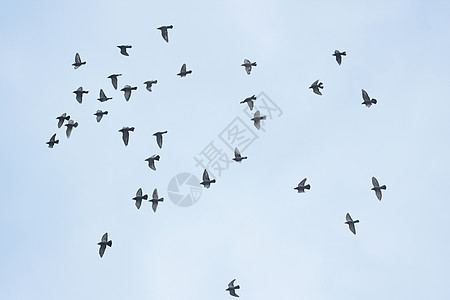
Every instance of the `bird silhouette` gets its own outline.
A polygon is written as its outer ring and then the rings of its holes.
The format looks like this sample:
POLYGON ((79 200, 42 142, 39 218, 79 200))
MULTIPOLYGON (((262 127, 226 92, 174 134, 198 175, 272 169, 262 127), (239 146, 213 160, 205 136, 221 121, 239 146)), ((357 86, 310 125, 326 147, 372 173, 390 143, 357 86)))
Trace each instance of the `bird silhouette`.
POLYGON ((151 81, 147 81, 143 83, 146 84, 146 88, 150 93, 152 90, 152 86, 153 84, 157 84, 157 80, 153 80, 151 81))
POLYGON ((211 183, 215 183, 216 181, 215 179, 211 180, 210 181, 209 175, 206 169, 205 168, 203 175, 203 181, 199 184, 202 184, 205 188, 209 188, 211 183))
POLYGON ((293 188, 299 192, 297 193, 304 193, 305 191, 305 189, 310 190, 310 186, 309 184, 305 185, 307 178, 305 178, 298 184, 298 186, 293 188))
POLYGON ((173 29, 173 25, 168 25, 170 26, 162 26, 158 28, 157 29, 161 31, 161 34, 163 38, 167 43, 169 42, 168 33, 168 29, 173 29))
POLYGON ((59 140, 56 140, 56 133, 55 133, 46 144, 48 144, 48 145, 49 148, 53 148, 54 144, 59 144, 59 140))
POLYGON ((82 103, 82 100, 83 94, 87 94, 88 92, 89 91, 85 91, 84 92, 83 87, 80 87, 76 90, 72 92, 76 94, 76 100, 80 103, 82 103))
POLYGON ((73 129, 74 128, 78 127, 78 122, 74 122, 74 120, 69 120, 67 124, 64 125, 68 128, 66 128, 66 134, 67 138, 69 138, 73 129))
POLYGON ((382 194, 381 189, 386 190, 386 185, 384 185, 380 186, 377 179, 374 177, 372 177, 372 181, 373 187, 371 190, 374 190, 377 198, 381 201, 382 197, 382 194))
POLYGON ((122 76, 122 74, 113 74, 107 77, 110 78, 113 86, 115 90, 116 89, 117 91, 117 83, 118 79, 117 78, 118 76, 122 76))
POLYGON ((76 53, 75 58, 75 63, 72 64, 73 67, 74 65, 74 69, 76 69, 80 67, 82 65, 86 64, 86 62, 83 62, 81 61, 79 53, 76 53))
POLYGON ((97 117, 96 118, 97 122, 100 122, 103 116, 103 115, 107 115, 108 113, 108 111, 97 110, 96 113, 93 114, 97 117))
POLYGON ((228 285, 228 289, 227 287, 226 291, 229 291, 230 295, 234 296, 235 297, 239 297, 236 293, 235 289, 240 289, 240 286, 238 285, 234 286, 234 283, 236 279, 233 279, 228 285))
POLYGON ((365 106, 369 108, 372 104, 376 104, 377 102, 377 100, 375 99, 370 99, 369 95, 367 93, 363 88, 362 91, 362 96, 364 101, 361 104, 367 105, 365 106))
POLYGON ((155 163, 154 161, 156 160, 159 161, 160 157, 159 155, 152 155, 152 156, 144 160, 148 162, 148 166, 153 170, 156 170, 155 163))
POLYGON ((105 102, 112 99, 112 97, 107 97, 102 89, 100 89, 99 96, 100 97, 96 100, 99 100, 101 102, 105 102))
POLYGON ((254 121, 254 125, 259 131, 260 127, 260 121, 262 120, 266 120, 266 116, 262 116, 261 118, 260 113, 260 111, 259 110, 255 112, 254 117, 250 120, 254 121))
POLYGON ((342 60, 342 56, 346 56, 346 52, 344 51, 345 52, 341 52, 337 50, 335 50, 334 54, 331 55, 334 56, 335 56, 336 60, 339 65, 341 65, 342 60))
POLYGON ((346 220, 345 224, 348 224, 349 226, 350 231, 354 234, 356 235, 355 223, 359 223, 359 220, 355 220, 354 222, 350 215, 348 212, 346 215, 346 220))
POLYGON ((149 202, 152 202, 152 208, 154 212, 156 212, 158 204, 158 202, 163 202, 164 200, 164 198, 160 198, 159 199, 158 194, 156 187, 153 192, 152 199, 149 199, 149 202))
POLYGON ((136 193, 136 196, 132 199, 136 201, 135 204, 138 210, 141 206, 142 202, 142 200, 147 200, 148 198, 148 194, 142 195, 142 190, 140 187, 136 193))
POLYGON ((123 128, 118 131, 121 132, 122 132, 122 138, 125 145, 126 146, 128 145, 129 139, 129 131, 133 131, 136 129, 133 127, 126 127, 124 126, 123 128))
POLYGON ((192 72, 191 70, 187 71, 186 70, 186 64, 183 64, 181 68, 180 73, 176 74, 181 77, 185 77, 187 74, 191 74, 192 72))
POLYGON ((240 152, 239 151, 237 147, 236 147, 234 152, 235 158, 234 156, 233 160, 240 163, 243 160, 248 158, 246 157, 242 157, 240 152))
POLYGON ((252 97, 248 97, 244 99, 244 100, 239 103, 243 104, 241 103, 247 103, 251 111, 252 109, 253 111, 254 103, 253 101, 257 99, 255 95, 250 96, 252 97))
POLYGON ((112 247, 112 240, 109 240, 108 242, 108 233, 105 233, 102 237, 101 241, 97 244, 100 245, 99 252, 100 257, 103 257, 106 247, 107 246, 112 247))
POLYGON ((162 132, 157 132, 152 135, 156 137, 156 139, 157 143, 160 149, 161 147, 162 149, 163 139, 162 135, 167 133, 169 131, 164 131, 162 132))
POLYGON ((129 49, 133 47, 130 45, 119 45, 121 46, 116 46, 120 49, 120 53, 125 56, 129 56, 128 52, 127 54, 127 49, 129 49))
POLYGON ((70 116, 66 115, 66 113, 63 113, 62 115, 56 118, 57 120, 58 118, 58 128, 60 128, 63 124, 66 119, 67 121, 70 120, 70 116))
POLYGON ((132 87, 128 85, 125 85, 124 88, 121 89, 121 91, 124 91, 124 96, 126 101, 128 101, 130 99, 131 95, 131 91, 133 90, 137 90, 137 87, 132 87))
POLYGON ((309 88, 313 89, 313 91, 315 94, 322 95, 321 91, 318 89, 323 89, 323 83, 318 81, 317 79, 314 83, 313 82, 309 88))
POLYGON ((244 66, 246 71, 248 75, 250 75, 252 68, 252 66, 257 66, 257 64, 258 63, 254 62, 253 63, 248 60, 249 59, 244 59, 244 63, 240 65, 243 66, 244 66))

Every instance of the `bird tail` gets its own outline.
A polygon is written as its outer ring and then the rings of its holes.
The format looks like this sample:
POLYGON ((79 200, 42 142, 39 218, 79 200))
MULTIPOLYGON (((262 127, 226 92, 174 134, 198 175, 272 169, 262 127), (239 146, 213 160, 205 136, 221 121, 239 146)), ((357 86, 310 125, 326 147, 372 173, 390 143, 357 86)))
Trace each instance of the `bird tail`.
POLYGON ((262 120, 266 120, 266 117, 268 116, 264 116, 260 118, 262 120))
POLYGON ((310 184, 309 184, 305 186, 304 187, 304 188, 310 190, 310 184))
POLYGON ((146 199, 148 199, 148 195, 147 194, 143 196, 142 199, 148 200, 146 199))
POLYGON ((66 116, 65 120, 70 120, 70 116, 66 116))
POLYGON ((78 128, 78 122, 75 122, 73 126, 76 128, 77 126, 78 128))
POLYGON ((240 286, 238 285, 233 288, 235 289, 240 289, 240 286))
POLYGON ((173 25, 169 25, 171 26, 167 26, 167 28, 173 29, 173 25))
POLYGON ((133 127, 132 127, 128 130, 133 131, 136 129, 133 127))
POLYGON ((107 245, 110 247, 112 247, 112 240, 111 240, 107 242, 107 245))
POLYGON ((157 157, 156 155, 154 159, 158 161, 159 161, 160 157, 158 154, 157 157))
POLYGON ((371 101, 374 105, 375 103, 376 105, 377 101, 376 99, 372 99, 371 101))
POLYGON ((379 188, 382 189, 386 190, 386 186, 384 185, 379 188))
POLYGON ((105 110, 104 115, 107 115, 108 113, 108 111, 106 111, 105 110))
POLYGON ((323 83, 321 81, 318 86, 318 87, 323 89, 323 83))
POLYGON ((59 144, 59 140, 57 140, 53 143, 55 144, 59 144))
POLYGON ((214 179, 209 182, 211 183, 215 183, 217 181, 214 179))
POLYGON ((192 70, 188 70, 190 71, 186 71, 186 74, 191 74, 192 72, 192 70))
POLYGON ((341 53, 342 56, 346 56, 346 51, 345 51, 341 53))
POLYGON ((356 220, 352 223, 359 223, 359 220, 356 220))
POLYGON ((137 87, 132 87, 131 90, 137 90, 137 87))
POLYGON ((254 66, 257 66, 257 63, 255 62, 250 65, 254 66))
POLYGON ((254 94, 251 98, 252 100, 256 100, 256 96, 254 94))

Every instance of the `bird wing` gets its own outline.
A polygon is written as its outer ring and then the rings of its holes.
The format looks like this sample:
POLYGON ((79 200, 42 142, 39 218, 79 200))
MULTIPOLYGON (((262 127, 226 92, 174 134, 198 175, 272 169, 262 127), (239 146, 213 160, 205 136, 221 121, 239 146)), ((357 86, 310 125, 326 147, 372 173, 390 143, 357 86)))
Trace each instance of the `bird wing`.
POLYGON ((234 288, 234 283, 236 279, 233 279, 228 285, 229 288, 234 288))
MULTIPOLYGON (((69 138, 71 134, 73 128, 74 127, 70 125, 68 126, 67 126, 66 130, 66 134, 67 138, 69 138)), ((73 125, 73 122, 71 119, 72 123, 73 125)), ((69 120, 69 124, 71 124, 70 122, 69 120)))
POLYGON ((103 116, 103 114, 101 114, 101 111, 97 111, 96 118, 97 122, 100 122, 103 116))
POLYGON ((376 189, 375 192, 377 197, 381 202, 382 197, 382 193, 380 189, 376 189))
POLYGON ((253 110, 254 104, 255 103, 251 100, 249 100, 248 102, 247 100, 248 107, 249 105, 250 110, 253 110))
POLYGON ((180 73, 185 73, 186 71, 186 64, 183 64, 181 68, 180 73))
POLYGON ((75 63, 79 64, 80 62, 81 64, 81 61, 79 53, 76 53, 75 58, 75 63))
POLYGON ((55 142, 56 137, 56 133, 50 138, 50 142, 55 142))
POLYGON ((335 50, 337 51, 336 56, 336 60, 339 65, 341 65, 342 58, 339 52, 340 51, 335 50))
POLYGON ((376 178, 374 177, 372 177, 372 183, 374 187, 379 187, 379 184, 376 178))
POLYGON ((118 79, 117 81, 117 76, 112 76, 111 78, 112 84, 115 90, 116 89, 117 91, 117 83, 118 79))
POLYGON ((322 95, 322 94, 319 89, 318 86, 313 86, 313 91, 315 94, 322 95))
POLYGON ((140 208, 142 203, 142 199, 140 198, 136 200, 135 204, 138 210, 140 208))
POLYGON ((99 98, 107 98, 103 90, 101 89, 100 91, 99 98))
POLYGON ((356 231, 355 226, 353 222, 352 222, 348 224, 349 226, 350 231, 354 234, 356 234, 356 231))
POLYGON ((128 101, 131 95, 131 91, 130 89, 126 89, 125 91, 124 89, 124 94, 126 101, 128 101))
POLYGON ((159 198, 158 195, 157 189, 155 188, 152 195, 152 198, 157 200, 159 198))
POLYGON ((250 75, 252 68, 252 66, 250 65, 245 65, 245 69, 248 75, 250 75))
POLYGON ((158 201, 152 201, 152 208, 155 213, 158 205, 158 201))
POLYGON ((237 297, 239 297, 236 293, 234 289, 231 289, 230 291, 230 295, 237 297))
POLYGON ((255 118, 259 118, 260 116, 260 111, 259 110, 255 112, 254 117, 255 118))
POLYGON ((314 81, 311 86, 315 86, 318 85, 319 79, 315 81, 314 81))
POLYGON ((63 125, 64 121, 64 120, 63 116, 62 116, 58 118, 58 128, 59 128, 63 125))
POLYGON ((353 221, 349 213, 346 214, 346 219, 348 222, 352 222, 353 221))
POLYGON ((125 145, 126 146, 128 145, 129 137, 129 132, 128 130, 124 130, 123 132, 122 130, 122 138, 125 145))
POLYGON ((136 193, 136 197, 141 197, 142 195, 142 190, 140 187, 136 193))
POLYGON ((108 239, 108 233, 105 233, 102 237, 101 242, 105 242, 106 243, 108 239))
POLYGON ((260 127, 260 119, 254 119, 254 125, 259 131, 260 127))
POLYGON ((205 168, 203 175, 203 181, 210 181, 209 175, 206 169, 205 168))
POLYGON ((161 29, 161 33, 163 38, 166 42, 169 42, 168 35, 168 31, 166 27, 165 27, 161 29))
POLYGON ((304 186, 306 182, 307 178, 304 178, 299 184, 298 186, 304 186))
POLYGON ((147 162, 149 163, 149 167, 154 170, 156 170, 155 163, 154 164, 154 159, 151 159, 147 162))
POLYGON ((370 102, 370 98, 367 93, 363 88, 362 90, 362 98, 363 98, 365 102, 370 102))
POLYGON ((234 153, 236 158, 240 158, 241 156, 241 155, 237 147, 236 146, 234 153))
POLYGON ((162 148, 162 144, 163 140, 162 139, 162 134, 157 134, 156 137, 158 146, 160 147, 158 148, 162 148))
POLYGON ((106 244, 101 244, 100 246, 99 253, 99 254, 101 258, 104 254, 106 248, 106 244))
POLYGON ((251 63, 248 59, 244 59, 244 64, 251 64, 251 63))

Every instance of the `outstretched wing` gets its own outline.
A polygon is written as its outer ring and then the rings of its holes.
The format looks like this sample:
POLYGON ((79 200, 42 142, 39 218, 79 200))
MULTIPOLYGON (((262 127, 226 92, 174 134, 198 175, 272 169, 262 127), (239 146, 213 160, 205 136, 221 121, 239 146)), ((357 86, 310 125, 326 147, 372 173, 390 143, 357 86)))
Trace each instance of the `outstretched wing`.
POLYGON ((234 152, 235 158, 240 158, 241 156, 241 155, 237 147, 236 147, 234 152))
POLYGON ((346 216, 346 220, 349 222, 353 222, 353 221, 349 213, 347 213, 346 216))
POLYGON ((108 239, 108 233, 105 233, 102 237, 101 242, 105 242, 106 243, 108 239))
POLYGON ((321 91, 319 90, 318 86, 314 85, 313 87, 313 91, 315 94, 322 95, 321 91))
POLYGON ((129 132, 128 130, 124 130, 123 132, 122 130, 122 138, 125 145, 126 146, 128 145, 129 139, 129 132))
POLYGON ((106 244, 101 244, 100 246, 99 253, 99 254, 101 258, 104 254, 106 248, 106 244))
POLYGON ((117 85, 118 79, 117 81, 117 76, 112 76, 111 78, 112 84, 115 90, 116 89, 117 91, 117 85))
POLYGON ((209 175, 206 169, 205 168, 203 175, 203 181, 210 181, 209 175))
POLYGON ((354 223, 350 223, 348 224, 349 226, 350 231, 354 234, 356 234, 356 231, 354 223))
POLYGON ((245 69, 248 75, 250 75, 252 68, 253 67, 249 64, 250 65, 245 65, 245 69))
POLYGON ((342 58, 339 52, 339 51, 336 50, 335 52, 336 60, 339 65, 341 65, 342 58))
POLYGON ((376 178, 374 177, 372 177, 372 183, 374 187, 379 187, 379 184, 376 178))
POLYGON ((362 98, 363 98, 365 102, 370 102, 370 98, 367 93, 363 88, 362 90, 362 98))
POLYGON ((382 193, 380 189, 376 189, 375 192, 377 197, 381 202, 382 197, 382 193))
POLYGON ((157 188, 155 188, 153 192, 152 197, 154 199, 158 199, 159 198, 158 195, 157 188))
POLYGON ((124 89, 124 96, 127 102, 129 100, 131 95, 131 91, 130 89, 126 89, 125 91, 124 89))
POLYGON ((253 100, 249 100, 248 102, 247 100, 248 107, 249 105, 250 110, 253 110, 254 104, 253 100))
POLYGON ((153 203, 152 204, 152 208, 155 213, 158 205, 158 201, 152 201, 153 203))
POLYGON ((142 195, 142 190, 140 187, 136 193, 136 197, 141 197, 142 195))
POLYGON ((79 53, 76 53, 75 58, 75 63, 80 64, 81 62, 81 61, 79 53))
POLYGON ((307 178, 305 178, 297 185, 300 186, 304 186, 306 182, 307 178))
POLYGON ((180 73, 185 73, 186 71, 186 64, 183 64, 181 68, 180 73))
POLYGON ((154 159, 150 159, 148 162, 149 166, 152 170, 156 170, 155 163, 154 164, 154 159))
POLYGON ((166 27, 164 27, 161 29, 161 33, 163 38, 166 42, 169 42, 168 35, 168 31, 166 27))
POLYGON ((229 288, 234 288, 234 283, 236 279, 233 279, 228 285, 229 288))
POLYGON ((162 148, 163 138, 162 139, 162 134, 157 134, 156 137, 158 146, 160 147, 158 148, 162 148))

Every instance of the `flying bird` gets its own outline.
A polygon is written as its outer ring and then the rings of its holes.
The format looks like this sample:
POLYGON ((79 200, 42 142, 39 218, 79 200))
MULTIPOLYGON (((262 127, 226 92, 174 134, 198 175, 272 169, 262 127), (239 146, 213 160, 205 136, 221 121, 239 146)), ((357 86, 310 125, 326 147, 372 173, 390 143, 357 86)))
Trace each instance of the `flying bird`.
POLYGON ((125 56, 129 56, 128 52, 127 54, 127 49, 132 48, 132 46, 130 45, 121 45, 116 47, 120 48, 120 53, 125 56))
POLYGON ((258 63, 254 62, 253 63, 248 60, 249 59, 244 59, 244 63, 240 66, 244 66, 246 71, 248 75, 250 75, 252 68, 252 66, 257 66, 257 64, 258 63))
POLYGON ((70 118, 70 116, 67 116, 66 113, 63 113, 62 115, 56 118, 57 120, 58 118, 58 128, 60 128, 63 124, 66 119, 68 121, 70 118))
POLYGON ((105 102, 112 99, 112 97, 107 97, 102 89, 100 89, 99 96, 100 97, 96 100, 99 100, 101 102, 105 102))
POLYGON ((250 96, 252 97, 248 97, 244 99, 244 100, 239 103, 243 104, 241 103, 247 103, 251 111, 252 109, 253 111, 254 103, 253 101, 257 99, 255 95, 250 96))
POLYGON ((369 107, 373 104, 376 104, 377 102, 377 100, 375 99, 370 99, 370 98, 367 93, 363 88, 362 91, 362 96, 364 101, 360 104, 363 104, 367 106, 365 107, 369 107))
POLYGON ((350 215, 348 212, 346 215, 346 220, 345 224, 348 224, 349 226, 350 231, 354 234, 356 235, 355 223, 359 223, 359 220, 355 220, 354 222, 350 215))
POLYGON ((331 55, 334 56, 335 56, 336 60, 339 65, 341 65, 342 60, 342 56, 346 56, 346 52, 344 51, 345 52, 341 52, 337 50, 335 50, 334 54, 331 55))
POLYGON ((109 240, 108 242, 108 233, 105 233, 102 237, 101 241, 97 244, 100 245, 99 254, 101 258, 104 254, 106 247, 107 246, 112 247, 112 240, 109 240))
POLYGON ((117 78, 118 76, 122 76, 122 74, 113 74, 107 77, 110 78, 112 82, 112 84, 115 90, 116 89, 117 91, 117 78))
POLYGON ((82 103, 82 100, 83 94, 87 94, 88 92, 89 91, 84 91, 82 87, 80 87, 75 91, 72 92, 76 94, 76 100, 80 103, 82 103))
POLYGON ((227 287, 226 291, 229 291, 230 295, 234 296, 235 297, 240 297, 236 294, 235 290, 237 289, 240 289, 240 286, 238 285, 234 286, 235 279, 233 279, 228 285, 228 289, 227 287))
POLYGON ((157 170, 156 169, 154 161, 156 160, 159 161, 160 157, 159 155, 154 155, 144 160, 148 162, 148 166, 153 170, 157 170))
POLYGON ((74 128, 78 127, 78 122, 74 122, 74 120, 69 120, 67 124, 64 125, 68 128, 66 128, 66 134, 67 138, 69 138, 73 129, 74 128))
POLYGON ((185 77, 187 74, 191 74, 192 72, 191 70, 187 71, 186 70, 186 64, 183 64, 181 68, 180 73, 176 74, 181 77, 185 77))
POLYGON ((126 127, 124 126, 123 128, 118 131, 121 132, 122 132, 122 138, 125 145, 126 146, 128 145, 129 139, 129 131, 133 131, 136 129, 133 127, 126 127))
POLYGON ((148 198, 148 194, 142 195, 142 190, 140 187, 136 193, 136 196, 132 199, 136 201, 135 204, 137 208, 138 209, 139 209, 142 203, 142 200, 147 200, 148 198))
POLYGON ((322 94, 319 89, 323 89, 323 83, 318 81, 317 79, 314 83, 313 82, 309 88, 313 89, 313 91, 315 94, 322 95, 322 94))
POLYGON ((150 93, 152 90, 152 86, 153 84, 157 84, 157 80, 153 80, 151 81, 147 81, 143 83, 146 84, 146 88, 150 93))
POLYGON ((152 135, 155 136, 156 136, 156 140, 159 147, 160 148, 162 148, 163 140, 163 139, 162 135, 167 133, 169 131, 165 131, 161 132, 157 132, 152 135))
POLYGON ((131 95, 131 91, 133 90, 137 90, 137 87, 132 87, 128 85, 125 85, 124 88, 121 89, 121 91, 124 91, 124 96, 126 101, 128 101, 130 99, 131 95))
POLYGON ((199 184, 202 184, 205 188, 209 188, 211 183, 215 183, 216 181, 215 179, 211 180, 210 181, 209 175, 206 169, 205 168, 203 175, 203 181, 199 184))
POLYGON ((53 148, 54 144, 58 144, 59 142, 59 140, 56 140, 56 133, 55 133, 46 144, 48 144, 49 149, 50 148, 53 148))
POLYGON ((260 113, 260 111, 256 111, 254 115, 254 116, 255 117, 250 120, 254 121, 254 125, 259 131, 260 127, 260 120, 266 120, 266 116, 262 116, 261 118, 260 113))
POLYGON ((81 62, 80 55, 77 53, 76 52, 75 59, 75 63, 71 65, 75 67, 73 68, 76 69, 80 67, 82 65, 86 64, 86 62, 81 62))
POLYGON ((93 114, 97 117, 96 118, 97 122, 100 122, 103 116, 103 115, 107 115, 108 113, 108 111, 97 110, 96 113, 93 114))
POLYGON ((164 200, 164 198, 160 198, 159 199, 158 194, 156 187, 153 192, 152 199, 149 199, 149 202, 152 202, 152 208, 154 212, 156 212, 158 204, 158 202, 163 202, 164 200))
POLYGON ((307 178, 305 178, 298 184, 298 186, 293 188, 299 192, 297 193, 304 193, 305 191, 305 189, 310 190, 310 186, 309 184, 305 185, 307 178))
POLYGON ((166 42, 169 42, 168 35, 168 29, 172 29, 173 27, 173 25, 168 25, 170 26, 162 26, 158 28, 157 29, 161 31, 161 34, 163 38, 166 42))
POLYGON ((247 159, 246 155, 245 157, 242 157, 240 152, 239 151, 237 147, 236 147, 234 152, 235 158, 234 156, 233 160, 240 163, 243 159, 247 159))
POLYGON ((371 190, 374 190, 377 197, 381 202, 382 196, 382 194, 381 189, 386 190, 386 185, 384 185, 380 186, 377 179, 374 177, 372 177, 372 181, 373 187, 371 190))

